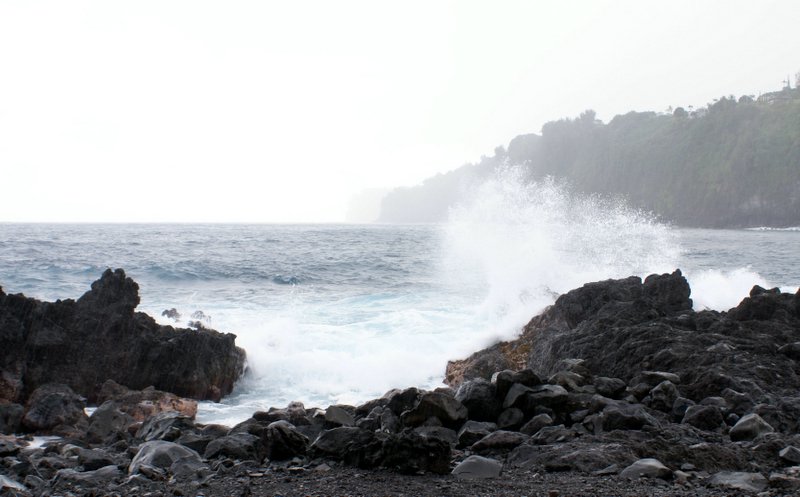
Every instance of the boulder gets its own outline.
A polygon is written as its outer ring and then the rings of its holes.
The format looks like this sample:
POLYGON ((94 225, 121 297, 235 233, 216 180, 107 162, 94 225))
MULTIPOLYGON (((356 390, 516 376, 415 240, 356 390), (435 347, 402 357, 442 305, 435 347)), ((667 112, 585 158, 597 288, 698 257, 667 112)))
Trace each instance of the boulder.
POLYGON ((684 397, 678 397, 673 404, 671 411, 671 415, 674 421, 679 421, 683 419, 688 409, 697 403, 691 400, 684 397))
POLYGON ((297 430, 293 425, 286 421, 281 420, 269 424, 266 429, 264 438, 264 442, 266 453, 266 457, 271 460, 283 460, 290 459, 297 456, 304 456, 308 450, 309 442, 308 438, 301 434, 297 430))
POLYGON ((386 407, 399 417, 404 412, 412 409, 419 401, 420 396, 422 393, 419 389, 411 387, 403 390, 395 389, 384 394, 383 398, 386 399, 386 407))
POLYGON ((452 474, 461 479, 472 479, 495 478, 500 475, 502 468, 502 463, 496 460, 476 455, 472 455, 461 462, 453 469, 452 474))
POLYGON ((22 405, 14 403, 8 403, 6 404, 0 403, 0 434, 7 434, 9 435, 17 433, 22 429, 22 420, 24 413, 24 408, 22 405))
POLYGON ((780 451, 778 455, 785 462, 791 465, 796 465, 800 464, 800 449, 793 446, 787 446, 780 451))
POLYGON ((650 400, 649 405, 650 408, 666 412, 671 412, 674 403, 679 396, 679 393, 676 386, 671 381, 665 380, 656 385, 649 393, 650 400))
POLYGON ((182 472, 184 467, 199 468, 204 466, 203 462, 198 453, 188 448, 172 442, 156 440, 141 444, 136 454, 128 467, 128 474, 133 475, 140 473, 150 474, 154 473, 171 474, 182 472))
POLYGON ((732 490, 751 492, 760 492, 765 490, 768 485, 767 479, 759 473, 737 472, 723 471, 715 474, 708 480, 710 485, 732 490))
POLYGON ((439 419, 445 426, 458 426, 466 420, 468 412, 466 407, 454 398, 442 393, 436 392, 427 392, 421 396, 418 403, 414 408, 403 413, 400 419, 404 425, 412 427, 419 426, 432 417, 439 419))
POLYGON ((724 426, 724 421, 721 410, 717 406, 711 405, 693 405, 688 407, 681 422, 687 424, 691 425, 699 429, 707 431, 714 431, 724 426))
POLYGON ((128 428, 137 421, 134 418, 122 411, 118 409, 113 401, 106 401, 93 412, 88 421, 89 423, 86 436, 89 443, 109 445, 119 440, 124 440, 128 438, 128 428))
POLYGON ((800 491, 800 478, 778 473, 773 473, 769 475, 768 483, 769 487, 786 492, 790 492, 795 495, 800 491))
POLYGON ((309 450, 313 458, 328 458, 343 461, 348 464, 368 468, 378 466, 383 455, 382 450, 383 441, 378 437, 376 433, 354 427, 341 427, 323 431, 311 445, 309 450))
POLYGON ((332 405, 327 408, 325 412, 325 424, 327 428, 331 428, 343 426, 351 427, 355 425, 355 421, 353 416, 344 406, 332 405))
POLYGON ((529 436, 535 434, 541 429, 545 427, 553 425, 553 421, 552 417, 547 414, 540 414, 535 416, 524 425, 521 427, 520 432, 529 436))
POLYGON ((533 389, 520 383, 514 383, 509 388, 506 394, 505 394, 502 406, 505 409, 513 407, 522 407, 526 404, 524 398, 526 394, 533 391, 533 389))
POLYGON ((625 393, 627 386, 625 382, 618 378, 610 378, 600 376, 602 377, 595 377, 593 383, 597 393, 606 397, 614 399, 619 399, 625 393))
POLYGON ((497 430, 498 426, 493 423, 473 421, 469 420, 462 426, 457 435, 457 447, 462 448, 470 446, 483 438, 490 433, 497 430))
POLYGON ((53 302, 43 302, 20 295, 0 294, 0 339, 5 353, 0 359, 0 371, 4 372, 0 382, 0 394, 14 402, 22 401, 21 395, 53 382, 63 383, 79 394, 93 401, 98 381, 110 379, 134 389, 141 389, 153 385, 158 389, 193 398, 218 400, 230 391, 244 369, 245 352, 235 346, 235 336, 205 329, 201 330, 178 329, 157 324, 152 317, 134 311, 139 302, 138 285, 120 269, 113 271, 109 269, 91 285, 91 289, 76 301, 70 299, 53 302), (24 370, 24 384, 21 374, 24 370))
POLYGON ((434 439, 443 441, 454 446, 458 443, 458 435, 454 430, 440 426, 423 426, 412 429, 414 432, 426 439, 434 439))
POLYGON ((29 431, 39 433, 70 434, 87 426, 87 417, 84 411, 85 405, 85 400, 74 392, 68 386, 61 384, 46 384, 36 389, 29 398, 22 421, 23 427, 29 431))
POLYGON ((502 411, 497 419, 497 428, 504 430, 516 430, 521 426, 525 418, 525 415, 521 409, 513 407, 502 411))
POLYGON ((103 467, 115 465, 115 460, 109 453, 104 450, 98 449, 80 449, 78 452, 78 462, 84 469, 84 471, 93 471, 103 467))
POLYGON ((624 469, 619 475, 623 478, 635 479, 640 478, 653 478, 668 479, 672 477, 672 471, 659 461, 653 458, 644 458, 636 461, 632 464, 624 469))
POLYGON ((111 380, 106 380, 97 396, 98 400, 103 403, 111 402, 113 407, 132 417, 136 421, 143 421, 149 417, 164 412, 173 412, 185 417, 193 419, 197 412, 197 401, 180 397, 172 393, 157 390, 151 386, 141 390, 132 390, 111 380))
POLYGON ((55 479, 56 485, 59 482, 68 482, 79 485, 83 487, 107 488, 113 483, 122 479, 123 473, 117 466, 110 465, 89 471, 79 472, 69 468, 59 470, 56 474, 55 479))
POLYGON ((752 440, 766 433, 770 433, 775 430, 757 414, 751 413, 741 418, 730 430, 729 434, 732 441, 752 440))
POLYGON ((490 453, 507 452, 527 441, 530 438, 526 435, 521 433, 502 430, 497 430, 487 435, 470 447, 471 451, 481 454, 490 453))
POLYGON ((193 418, 182 415, 176 411, 164 411, 149 417, 142 423, 136 434, 136 438, 146 441, 159 440, 176 441, 185 432, 194 430, 195 426, 193 418))
POLYGON ((549 377, 547 383, 560 386, 570 392, 578 392, 583 391, 582 386, 586 384, 586 379, 580 374, 570 371, 559 371, 549 377))
POLYGON ((547 426, 540 429, 533 435, 530 438, 529 444, 542 445, 547 445, 567 442, 579 436, 579 434, 574 427, 567 428, 563 425, 559 425, 555 426, 547 426))
POLYGON ((23 495, 28 495, 28 489, 22 484, 4 475, 0 475, 0 493, 4 494, 14 492, 19 492, 23 495))
POLYGON ((218 438, 228 435, 230 430, 227 426, 213 424, 206 425, 194 431, 190 430, 181 430, 181 434, 179 438, 173 441, 179 444, 187 447, 199 453, 204 453, 209 443, 218 438))
POLYGON ((505 399, 508 392, 514 384, 519 384, 528 387, 532 387, 542 383, 541 379, 530 369, 525 369, 516 372, 509 370, 498 371, 492 375, 491 383, 495 386, 497 399, 505 399))
POLYGON ((480 378, 464 382, 458 389, 454 398, 467 408, 469 419, 479 421, 495 421, 500 411, 500 404, 497 398, 497 389, 495 385, 484 379, 480 378))
POLYGON ((422 471, 440 474, 450 473, 451 445, 445 441, 433 438, 426 438, 413 431, 405 431, 395 435, 389 435, 382 445, 380 465, 403 473, 414 474, 422 471))
POLYGON ((639 430, 646 426, 659 426, 658 421, 646 412, 644 406, 637 404, 630 404, 619 402, 615 402, 606 406, 602 411, 600 418, 602 428, 604 431, 621 430, 639 430))
POLYGON ((258 411, 253 414, 252 418, 261 423, 266 425, 275 421, 284 420, 297 427, 304 426, 312 424, 311 417, 308 411, 301 402, 295 401, 290 403, 286 408, 271 408, 267 411, 258 411))
POLYGON ((211 441, 206 447, 204 454, 204 459, 211 459, 219 457, 227 457, 232 459, 245 460, 249 460, 260 462, 264 457, 264 449, 260 438, 254 435, 247 433, 234 433, 211 441))

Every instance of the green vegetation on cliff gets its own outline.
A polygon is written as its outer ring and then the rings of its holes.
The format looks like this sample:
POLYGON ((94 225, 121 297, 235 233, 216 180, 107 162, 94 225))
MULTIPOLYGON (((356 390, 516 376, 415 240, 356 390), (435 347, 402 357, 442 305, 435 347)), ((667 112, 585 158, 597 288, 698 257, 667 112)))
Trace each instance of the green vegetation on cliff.
POLYGON ((679 108, 671 114, 658 114, 654 112, 632 112, 614 117, 607 125, 597 120, 593 111, 586 111, 580 117, 547 123, 540 134, 521 135, 511 140, 507 151, 499 146, 494 156, 427 180, 420 186, 393 190, 383 200, 380 222, 425 222, 443 220, 449 207, 460 199, 469 186, 490 174, 501 164, 523 165, 532 180, 550 176, 566 180, 576 191, 626 197, 631 205, 652 211, 664 220, 687 226, 722 227, 771 226, 800 226, 800 90, 785 89, 758 99, 724 97, 705 108, 692 112, 679 108))

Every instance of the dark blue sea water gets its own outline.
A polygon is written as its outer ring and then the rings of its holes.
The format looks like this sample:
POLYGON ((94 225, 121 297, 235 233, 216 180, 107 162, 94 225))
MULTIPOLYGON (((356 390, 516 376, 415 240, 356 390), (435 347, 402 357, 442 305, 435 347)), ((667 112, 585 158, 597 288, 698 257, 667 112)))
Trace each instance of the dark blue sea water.
POLYGON ((588 203, 581 215, 546 193, 538 206, 509 205, 507 191, 495 199, 485 199, 453 213, 450 222, 442 225, 96 225, 0 224, 0 283, 5 291, 47 299, 78 298, 107 267, 121 267, 140 284, 141 308, 163 323, 173 323, 160 312, 173 307, 182 313, 184 325, 192 312, 200 310, 210 317, 209 326, 236 334, 249 357, 249 374, 221 404, 203 403, 200 420, 231 423, 248 417, 254 410, 301 400, 312 406, 339 402, 354 403, 377 396, 394 387, 415 386, 430 387, 440 384, 447 359, 461 357, 497 339, 512 337, 525 322, 565 291, 591 280, 682 269, 691 282, 696 308, 728 309, 742 299, 754 284, 795 291, 800 282, 800 231, 752 230, 689 230, 657 224, 635 212, 588 203))

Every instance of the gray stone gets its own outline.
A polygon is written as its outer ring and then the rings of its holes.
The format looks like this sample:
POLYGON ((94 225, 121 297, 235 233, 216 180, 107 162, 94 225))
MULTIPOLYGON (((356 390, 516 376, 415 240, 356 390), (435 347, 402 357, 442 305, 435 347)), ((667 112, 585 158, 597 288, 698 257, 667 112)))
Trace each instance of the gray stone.
POLYGON ((85 471, 91 471, 99 469, 103 467, 114 465, 115 462, 111 455, 100 449, 78 449, 78 461, 85 471))
POLYGON ((695 405, 695 402, 687 398, 681 397, 675 399, 671 410, 671 414, 674 421, 678 422, 684 418, 685 414, 689 407, 695 405))
POLYGON ((503 464, 493 459, 483 457, 476 455, 472 455, 460 463, 453 469, 452 474, 461 479, 472 479, 495 478, 500 475, 503 464))
POLYGON ((325 421, 326 427, 335 427, 344 426, 351 427, 355 425, 355 422, 353 416, 341 406, 333 405, 327 408, 325 412, 325 421))
POLYGON ((709 431, 714 431, 725 425, 722 413, 718 407, 714 405, 693 405, 688 408, 682 420, 682 423, 688 424, 702 430, 709 431))
POLYGON ((568 391, 559 385, 548 385, 546 384, 533 387, 533 392, 524 394, 525 406, 521 408, 528 413, 532 413, 538 408, 547 408, 557 410, 566 404, 570 397, 568 391))
POLYGON ((458 444, 458 434, 453 430, 445 427, 437 426, 422 426, 414 429, 413 431, 426 439, 432 439, 441 440, 449 444, 454 445, 458 444))
POLYGON ((796 495, 798 490, 800 490, 800 478, 779 473, 771 473, 768 480, 769 487, 785 491, 791 491, 796 495))
POLYGON ((501 412, 497 420, 497 425, 499 429, 510 430, 514 430, 520 427, 524 420, 525 416, 521 409, 515 407, 511 408, 507 408, 501 412))
POLYGON ((66 385, 58 384, 47 384, 40 387, 33 392, 27 403, 27 410, 22 420, 23 427, 31 431, 36 432, 47 433, 58 427, 65 426, 75 427, 81 424, 85 429, 87 417, 84 411, 86 401, 66 385))
POLYGON ((619 378, 599 377, 594 377, 594 385, 597 393, 606 397, 614 399, 618 399, 625 393, 627 386, 625 382, 619 378))
POLYGON ((158 440, 142 443, 129 466, 128 473, 132 475, 142 472, 146 473, 149 470, 155 470, 158 472, 173 472, 182 464, 192 463, 201 465, 203 461, 198 453, 193 450, 173 442, 158 440))
MULTIPOLYGON (((310 449, 314 457, 329 457, 335 459, 358 462, 362 462, 373 457, 375 451, 380 451, 380 447, 376 446, 376 433, 353 427, 341 427, 323 431, 312 444, 310 449)), ((416 438, 421 436, 415 434, 416 438)))
POLYGON ((620 476, 624 478, 634 479, 643 477, 648 478, 652 478, 669 479, 672 475, 672 471, 659 461, 653 458, 645 458, 636 461, 621 472, 620 476))
POLYGON ((531 388, 519 383, 513 383, 504 398, 502 406, 505 409, 513 407, 521 407, 524 403, 523 399, 526 394, 533 391, 531 388))
POLYGON ((569 371, 558 371, 548 379, 548 383, 551 384, 560 386, 570 392, 577 392, 582 391, 582 386, 586 383, 586 379, 581 375, 575 372, 569 371))
POLYGON ((674 384, 680 384, 681 382, 680 377, 676 374, 668 372, 658 371, 643 371, 640 376, 641 381, 653 387, 664 381, 669 381, 674 384))
POLYGON ((446 426, 457 424, 459 425, 467 419, 468 412, 466 407, 454 398, 443 393, 439 392, 427 392, 421 396, 418 404, 412 409, 403 413, 401 419, 405 426, 414 427, 419 426, 426 422, 430 417, 436 417, 446 426))
POLYGON ((550 426, 554 423, 552 417, 547 414, 540 414, 535 416, 524 425, 522 427, 519 432, 529 435, 533 435, 546 426, 550 426))
POLYGON ((647 413, 642 405, 638 404, 629 404, 615 401, 607 405, 603 410, 600 417, 601 421, 602 429, 606 431, 619 430, 641 430, 645 425, 658 426, 660 425, 652 416, 647 413))
POLYGON ((10 403, 8 404, 0 404, 0 434, 6 434, 10 435, 20 432, 22 420, 24 413, 24 408, 21 404, 10 403))
POLYGON ((299 432, 295 426, 284 420, 280 420, 272 423, 267 426, 265 433, 264 442, 266 452, 265 456, 271 460, 286 460, 298 456, 302 456, 306 454, 309 444, 309 439, 299 432))
POLYGON ((766 422, 758 414, 752 413, 742 417, 731 429, 729 434, 732 441, 752 440, 766 433, 774 432, 773 427, 766 422))
POLYGON ((735 472, 724 471, 715 474, 709 480, 710 485, 729 489, 746 491, 751 492, 760 492, 766 489, 768 485, 767 479, 759 473, 735 472))
POLYGON ((458 440, 457 447, 462 448, 467 447, 472 445, 490 433, 497 430, 498 428, 497 424, 486 422, 481 422, 469 420, 461 428, 458 433, 458 440))
POLYGON ((27 493, 28 491, 26 487, 18 482, 4 475, 0 475, 0 492, 5 493, 4 490, 9 490, 27 493))
POLYGON ((401 427, 401 423, 399 418, 392 409, 386 408, 381 415, 380 420, 380 431, 388 433, 396 433, 400 431, 401 427))
POLYGON ((537 431, 530 439, 530 443, 538 445, 548 445, 567 442, 575 438, 579 435, 574 426, 569 428, 568 428, 563 425, 559 425, 555 426, 546 426, 537 431))
POLYGON ((471 446, 470 448, 473 452, 480 453, 486 453, 500 451, 508 451, 518 446, 527 441, 530 438, 522 433, 499 430, 489 434, 471 446))
POLYGON ((793 446, 787 446, 779 452, 779 457, 786 462, 791 464, 796 465, 800 464, 800 449, 793 446))
POLYGON ((122 478, 123 474, 116 465, 108 465, 95 470, 89 471, 79 472, 72 469, 61 469, 56 474, 56 480, 67 481, 85 486, 98 487, 108 487, 111 482, 122 478))
POLYGON ((105 402, 95 410, 89 418, 89 426, 87 430, 87 440, 91 443, 103 444, 107 445, 114 442, 128 437, 128 427, 135 422, 134 418, 118 409, 116 404, 112 399, 105 402))
POLYGON ((208 444, 204 453, 204 459, 210 459, 221 456, 242 460, 253 460, 259 462, 264 458, 264 449, 260 438, 254 435, 247 433, 236 433, 230 435, 218 438, 208 444))
POLYGON ((500 404, 497 399, 496 394, 497 389, 495 385, 484 379, 480 378, 476 378, 462 384, 458 389, 455 395, 455 399, 463 404, 468 409, 468 418, 472 420, 481 421, 494 421, 497 417, 500 411, 500 404))
POLYGON ((384 395, 383 398, 387 399, 386 407, 392 411, 395 415, 399 416, 404 412, 413 408, 419 400, 421 393, 417 388, 412 387, 403 390, 395 389, 391 390, 384 395))
POLYGON ((176 441, 185 432, 193 430, 195 426, 193 419, 190 417, 182 415, 176 411, 163 411, 147 418, 136 433, 136 437, 145 441, 159 440, 176 441))
POLYGON ((676 399, 680 396, 675 385, 670 381, 663 381, 650 390, 649 394, 650 398, 650 407, 663 412, 670 412, 676 399))

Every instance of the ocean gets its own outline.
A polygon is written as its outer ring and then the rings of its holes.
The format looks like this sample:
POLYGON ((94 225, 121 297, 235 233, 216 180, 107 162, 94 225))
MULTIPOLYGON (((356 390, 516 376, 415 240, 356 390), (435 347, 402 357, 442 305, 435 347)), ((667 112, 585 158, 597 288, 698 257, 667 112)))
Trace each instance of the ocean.
POLYGON ((800 229, 703 230, 671 227, 621 204, 589 198, 575 199, 549 184, 528 192, 496 184, 487 186, 473 201, 452 211, 449 222, 435 225, 47 224, 0 224, 0 283, 5 291, 50 300, 80 297, 107 267, 122 268, 140 284, 140 308, 163 324, 186 325, 195 311, 202 311, 210 328, 237 334, 237 343, 248 352, 248 373, 221 403, 201 402, 198 420, 232 425, 255 412, 297 400, 311 406, 363 402, 396 387, 418 386, 430 389, 441 384, 447 360, 462 357, 497 340, 514 336, 524 324, 562 293, 589 281, 681 269, 690 281, 695 308, 726 309, 736 305, 755 284, 795 292, 800 284, 800 229), (177 322, 160 314, 173 307, 182 314, 177 322))

